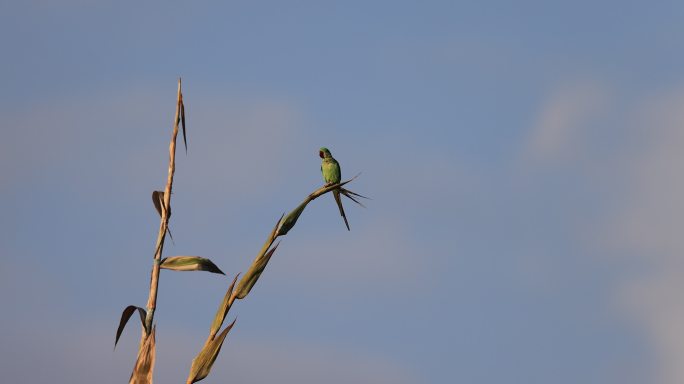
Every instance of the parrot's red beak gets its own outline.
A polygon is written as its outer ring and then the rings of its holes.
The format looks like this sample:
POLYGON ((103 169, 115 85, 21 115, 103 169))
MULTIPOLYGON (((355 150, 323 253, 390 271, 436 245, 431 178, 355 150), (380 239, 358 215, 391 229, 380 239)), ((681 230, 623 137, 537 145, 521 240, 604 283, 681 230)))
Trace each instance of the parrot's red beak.
POLYGON ((319 156, 320 158, 324 158, 324 154, 323 151, 319 151, 319 156))

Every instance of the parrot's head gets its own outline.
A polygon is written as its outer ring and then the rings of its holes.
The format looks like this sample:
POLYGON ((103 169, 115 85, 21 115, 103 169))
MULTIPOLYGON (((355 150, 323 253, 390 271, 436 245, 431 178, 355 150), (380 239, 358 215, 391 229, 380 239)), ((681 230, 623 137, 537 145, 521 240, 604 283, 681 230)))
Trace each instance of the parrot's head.
POLYGON ((319 156, 322 158, 328 158, 332 157, 331 153, 330 152, 327 148, 323 147, 322 146, 319 150, 319 156))

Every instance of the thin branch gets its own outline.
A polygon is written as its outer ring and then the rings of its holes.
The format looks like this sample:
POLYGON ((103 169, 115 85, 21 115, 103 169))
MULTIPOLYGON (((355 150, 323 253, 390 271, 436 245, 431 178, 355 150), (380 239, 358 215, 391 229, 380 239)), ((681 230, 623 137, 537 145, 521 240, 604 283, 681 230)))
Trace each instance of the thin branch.
POLYGON ((167 181, 164 193, 163 202, 163 208, 161 212, 160 226, 156 244, 156 248, 154 256, 154 262, 151 275, 150 288, 147 304, 147 313, 145 325, 145 330, 148 334, 152 328, 156 306, 161 260, 165 237, 168 229, 168 225, 171 214, 171 207, 170 203, 175 169, 175 163, 176 141, 179 129, 180 115, 183 106, 181 84, 180 77, 178 81, 177 102, 172 135, 169 148, 169 161, 167 181))

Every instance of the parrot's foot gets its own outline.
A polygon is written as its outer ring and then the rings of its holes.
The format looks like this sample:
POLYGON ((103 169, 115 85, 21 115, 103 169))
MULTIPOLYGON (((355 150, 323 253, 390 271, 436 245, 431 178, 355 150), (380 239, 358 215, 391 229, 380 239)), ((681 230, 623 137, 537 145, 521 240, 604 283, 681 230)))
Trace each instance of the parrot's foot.
POLYGON ((325 184, 324 183, 324 187, 328 187, 335 184, 336 183, 330 182, 325 184))

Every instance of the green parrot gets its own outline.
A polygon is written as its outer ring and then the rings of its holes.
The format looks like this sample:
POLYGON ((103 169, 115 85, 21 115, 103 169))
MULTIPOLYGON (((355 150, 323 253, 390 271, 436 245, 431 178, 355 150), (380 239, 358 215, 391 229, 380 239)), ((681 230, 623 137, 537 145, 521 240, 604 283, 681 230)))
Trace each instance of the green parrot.
MULTIPOLYGON (((322 159, 321 170, 323 178, 327 185, 338 184, 341 180, 341 169, 339 164, 332 156, 330 152, 327 148, 323 147, 319 149, 319 155, 322 159)), ((339 190, 335 188, 332 192, 339 209, 340 213, 344 220, 347 229, 350 230, 350 228, 343 208, 339 190)))

